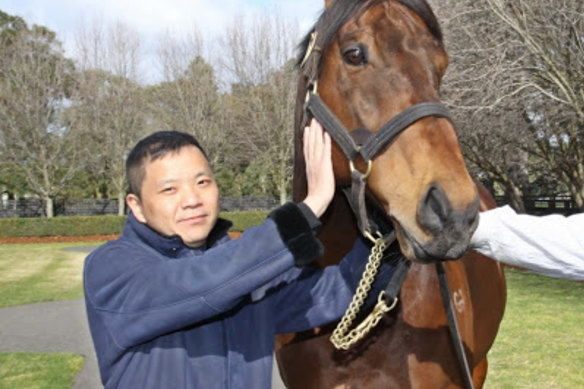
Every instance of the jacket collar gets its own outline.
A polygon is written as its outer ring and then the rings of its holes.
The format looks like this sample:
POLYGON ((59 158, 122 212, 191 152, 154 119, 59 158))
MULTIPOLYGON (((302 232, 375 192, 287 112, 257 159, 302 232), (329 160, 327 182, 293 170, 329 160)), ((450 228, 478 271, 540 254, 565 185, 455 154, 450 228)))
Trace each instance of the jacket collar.
POLYGON ((219 218, 209 235, 205 246, 200 248, 191 248, 185 245, 181 238, 176 235, 168 237, 162 235, 145 224, 138 221, 131 212, 128 215, 123 232, 123 236, 131 237, 135 237, 147 245, 151 247, 163 255, 172 258, 178 258, 184 255, 189 251, 202 252, 215 245, 219 240, 225 236, 232 225, 230 221, 219 218))

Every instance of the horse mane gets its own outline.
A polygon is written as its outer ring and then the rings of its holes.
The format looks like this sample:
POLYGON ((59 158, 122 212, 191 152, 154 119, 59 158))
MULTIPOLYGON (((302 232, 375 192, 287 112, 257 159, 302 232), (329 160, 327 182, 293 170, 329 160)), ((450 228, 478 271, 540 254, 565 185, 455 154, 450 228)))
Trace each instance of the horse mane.
MULTIPOLYGON (((385 0, 335 0, 329 7, 324 10, 313 27, 300 43, 298 47, 298 60, 297 65, 300 64, 310 42, 310 35, 318 28, 323 51, 330 45, 339 29, 345 24, 358 12, 362 13, 374 6, 385 0)), ((443 41, 442 31, 435 15, 426 0, 396 0, 410 9, 422 18, 432 34, 441 42, 443 41)))

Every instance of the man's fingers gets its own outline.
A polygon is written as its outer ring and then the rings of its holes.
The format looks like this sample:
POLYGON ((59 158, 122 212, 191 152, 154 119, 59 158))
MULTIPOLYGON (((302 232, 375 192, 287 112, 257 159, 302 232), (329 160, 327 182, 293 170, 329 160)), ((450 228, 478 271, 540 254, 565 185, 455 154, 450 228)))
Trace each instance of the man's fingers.
POLYGON ((303 137, 303 148, 306 164, 307 192, 307 196, 304 201, 319 218, 328 206, 334 193, 334 178, 331 157, 331 138, 317 121, 313 119, 309 126, 305 127, 303 137))
POLYGON ((322 156, 322 150, 327 148, 326 144, 325 133, 321 125, 315 120, 311 120, 310 126, 305 127, 303 138, 305 156, 308 158, 318 158, 322 156))
POLYGON ((305 159, 308 157, 309 143, 309 128, 307 125, 304 129, 303 136, 303 152, 305 159))

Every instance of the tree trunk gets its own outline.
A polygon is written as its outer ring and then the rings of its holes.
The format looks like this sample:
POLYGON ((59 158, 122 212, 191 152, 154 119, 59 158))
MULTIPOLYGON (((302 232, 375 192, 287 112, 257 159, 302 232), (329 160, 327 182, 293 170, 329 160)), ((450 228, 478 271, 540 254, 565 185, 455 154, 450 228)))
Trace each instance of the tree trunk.
POLYGON ((124 216, 125 214, 125 204, 126 206, 125 199, 125 195, 126 195, 124 191, 121 191, 118 195, 118 216, 124 216))
POLYGON ((51 197, 47 197, 43 200, 45 201, 45 206, 46 216, 47 218, 51 218, 54 217, 54 203, 52 198, 51 197))
POLYGON ((280 205, 282 205, 286 203, 287 199, 287 189, 286 191, 287 184, 286 179, 282 179, 281 178, 279 187, 280 201, 280 205))
POLYGON ((581 190, 577 191, 574 193, 572 193, 572 195, 573 199, 576 204, 577 208, 581 211, 584 211, 584 189, 581 188, 581 190))
POLYGON ((514 209, 519 213, 524 213, 525 211, 525 206, 523 200, 523 193, 519 187, 515 185, 511 182, 509 186, 509 192, 511 204, 514 209))

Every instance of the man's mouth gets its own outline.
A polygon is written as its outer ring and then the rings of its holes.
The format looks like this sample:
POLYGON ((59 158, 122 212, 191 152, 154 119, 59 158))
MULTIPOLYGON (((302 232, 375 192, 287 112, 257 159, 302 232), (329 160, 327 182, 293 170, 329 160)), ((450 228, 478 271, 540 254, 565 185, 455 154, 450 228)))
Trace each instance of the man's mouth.
POLYGON ((200 214, 198 215, 192 215, 185 217, 183 217, 179 219, 179 223, 194 224, 199 224, 205 221, 208 215, 204 214, 200 214))

